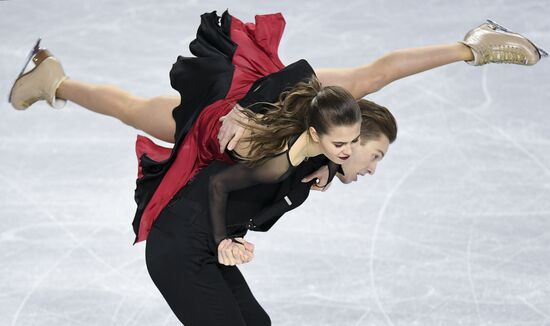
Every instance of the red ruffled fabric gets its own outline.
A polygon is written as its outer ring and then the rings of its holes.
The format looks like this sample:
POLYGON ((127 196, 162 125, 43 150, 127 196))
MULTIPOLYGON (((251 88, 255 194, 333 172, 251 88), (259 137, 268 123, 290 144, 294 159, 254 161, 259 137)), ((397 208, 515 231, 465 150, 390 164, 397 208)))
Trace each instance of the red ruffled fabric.
MULTIPOLYGON (((144 136, 138 136, 136 143, 136 153, 139 160, 144 153, 156 161, 167 160, 173 150, 177 151, 176 158, 152 196, 142 215, 136 242, 146 240, 153 223, 171 199, 199 170, 215 160, 233 162, 226 153, 220 153, 217 135, 220 128, 219 118, 227 114, 232 108, 249 90, 252 85, 257 79, 278 71, 284 67, 278 56, 278 48, 285 26, 285 22, 281 13, 255 16, 255 23, 244 23, 235 17, 231 16, 230 34, 231 40, 238 46, 231 61, 235 68, 229 91, 224 99, 219 100, 204 108, 178 148, 172 149, 159 146, 144 136)), ((142 176, 141 165, 138 170, 138 177, 142 176)))

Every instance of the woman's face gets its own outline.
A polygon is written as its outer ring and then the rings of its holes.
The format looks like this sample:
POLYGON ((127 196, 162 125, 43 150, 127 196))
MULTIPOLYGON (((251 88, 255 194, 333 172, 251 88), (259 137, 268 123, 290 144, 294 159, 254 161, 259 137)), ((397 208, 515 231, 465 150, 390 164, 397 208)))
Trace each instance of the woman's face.
POLYGON ((313 140, 319 142, 323 154, 330 160, 338 164, 342 164, 349 159, 352 154, 352 149, 359 143, 360 137, 361 123, 359 122, 355 124, 346 126, 334 126, 329 129, 328 133, 320 135, 316 133, 314 127, 310 130, 313 140))

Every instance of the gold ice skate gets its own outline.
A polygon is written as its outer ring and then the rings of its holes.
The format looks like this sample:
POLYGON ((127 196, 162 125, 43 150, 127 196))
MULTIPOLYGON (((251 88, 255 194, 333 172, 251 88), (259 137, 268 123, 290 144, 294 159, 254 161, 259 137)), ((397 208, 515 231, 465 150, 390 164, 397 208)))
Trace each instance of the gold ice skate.
POLYGON ((15 109, 24 110, 37 101, 42 100, 46 100, 49 105, 55 108, 61 108, 65 105, 66 101, 55 97, 56 91, 60 84, 67 78, 60 63, 48 50, 39 48, 40 40, 39 38, 35 45, 29 54, 24 66, 12 87, 9 97, 9 101, 15 109), (25 71, 31 59, 34 66, 30 71, 25 71))
POLYGON ((466 63, 477 66, 489 63, 503 63, 525 65, 534 65, 543 57, 548 56, 547 52, 537 46, 527 38, 520 34, 512 32, 491 20, 487 20, 487 22, 469 31, 461 42, 471 48, 475 59, 466 63))

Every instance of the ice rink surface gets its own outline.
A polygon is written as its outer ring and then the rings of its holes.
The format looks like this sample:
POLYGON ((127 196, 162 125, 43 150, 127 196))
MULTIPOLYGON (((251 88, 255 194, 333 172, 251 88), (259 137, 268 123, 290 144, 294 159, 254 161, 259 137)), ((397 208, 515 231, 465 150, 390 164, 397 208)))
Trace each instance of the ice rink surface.
MULTIPOLYGON (((550 325, 550 58, 532 67, 493 65, 478 67, 457 63, 396 82, 367 97, 390 108, 399 122, 399 136, 375 174, 346 187, 336 180, 328 192, 313 194, 305 205, 284 217, 269 233, 249 233, 248 240, 256 244, 256 260, 241 267, 255 295, 272 319, 273 325, 537 325, 550 325)), ((258 13, 283 12, 288 23, 279 51, 285 64, 305 57, 313 67, 343 67, 364 64, 394 49, 457 41, 487 17, 527 36, 550 51, 550 8, 546 1, 237 1, 109 1, 0 1, 0 185, 0 325, 22 326, 41 325, 176 325, 180 324, 148 276, 144 261, 144 243, 132 246, 133 235, 130 224, 136 207, 132 198, 137 167, 133 146, 137 132, 113 119, 93 114, 71 103, 57 111, 42 103, 18 113, 6 102, 9 89, 36 37, 59 58, 72 79, 114 84, 141 96, 178 94, 170 88, 168 73, 178 54, 189 54, 187 45, 194 37, 201 12, 229 9, 232 14, 248 22, 258 13)))

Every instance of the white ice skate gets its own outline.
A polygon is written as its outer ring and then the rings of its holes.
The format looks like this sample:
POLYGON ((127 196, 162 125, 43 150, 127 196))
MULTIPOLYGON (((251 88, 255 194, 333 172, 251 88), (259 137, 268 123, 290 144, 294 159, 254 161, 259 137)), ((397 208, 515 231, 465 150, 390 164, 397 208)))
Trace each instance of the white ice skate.
POLYGON ((487 20, 487 22, 471 30, 466 34, 462 43, 470 47, 474 55, 474 60, 466 62, 472 65, 483 65, 489 63, 504 63, 524 65, 534 65, 543 57, 547 57, 548 53, 520 34, 512 32, 504 27, 491 20, 487 20))
POLYGON ((30 52, 22 69, 15 81, 10 92, 9 101, 16 110, 24 110, 37 101, 42 100, 46 100, 49 105, 55 108, 61 108, 65 105, 66 101, 55 97, 56 91, 60 84, 67 78, 59 61, 46 49, 39 48, 40 42, 39 38, 30 52), (24 72, 32 59, 34 66, 31 70, 24 72))

